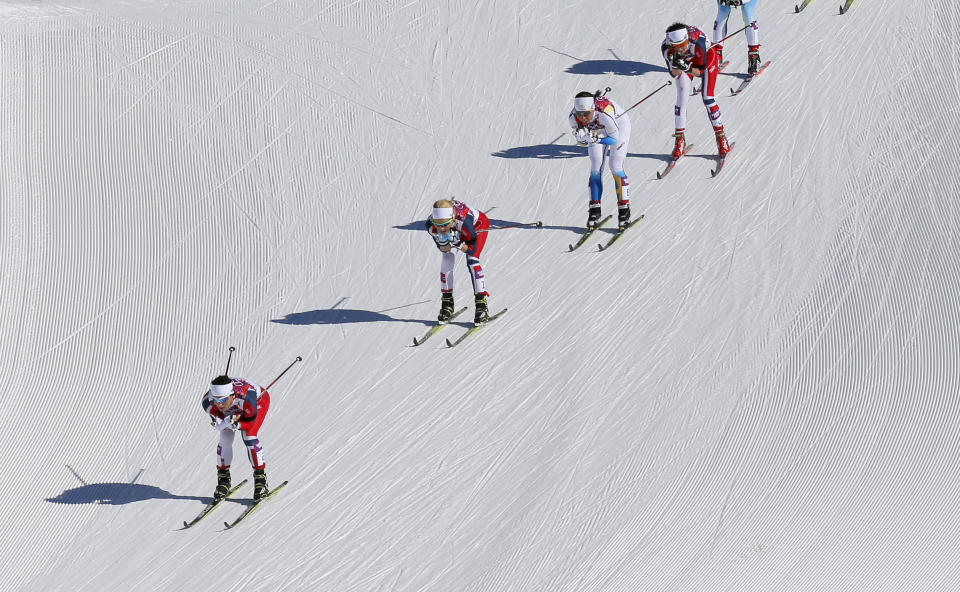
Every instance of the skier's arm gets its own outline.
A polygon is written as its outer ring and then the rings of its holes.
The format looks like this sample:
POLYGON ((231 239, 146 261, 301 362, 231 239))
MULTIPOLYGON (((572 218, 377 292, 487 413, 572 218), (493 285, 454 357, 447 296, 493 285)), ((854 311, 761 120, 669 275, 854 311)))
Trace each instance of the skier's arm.
POLYGON ((661 50, 668 70, 673 78, 677 78, 683 74, 683 70, 677 68, 677 64, 675 64, 674 53, 668 44, 664 41, 661 46, 661 50))
POLYGON ((604 131, 605 137, 598 140, 600 144, 609 145, 615 145, 619 143, 619 126, 613 117, 606 113, 600 113, 598 117, 600 122, 604 125, 604 131))
POLYGON ((707 46, 706 38, 702 36, 695 42, 693 54, 694 54, 691 66, 691 73, 695 76, 701 76, 706 66, 709 48, 707 46))
POLYGON ((205 413, 209 414, 213 420, 219 419, 223 419, 224 417, 223 413, 215 406, 213 404, 211 399, 205 394, 201 400, 201 405, 205 413))
POLYGON ((201 405, 204 411, 208 416, 213 427, 220 429, 223 424, 222 423, 225 417, 216 406, 213 405, 206 392, 201 399, 201 405))
POLYGON ((244 397, 244 403, 239 421, 244 423, 253 421, 256 419, 258 411, 258 398, 257 394, 258 388, 251 385, 248 387, 244 397))
POLYGON ((472 215, 468 215, 464 218, 460 233, 460 236, 462 243, 459 249, 472 256, 476 244, 477 234, 472 215))

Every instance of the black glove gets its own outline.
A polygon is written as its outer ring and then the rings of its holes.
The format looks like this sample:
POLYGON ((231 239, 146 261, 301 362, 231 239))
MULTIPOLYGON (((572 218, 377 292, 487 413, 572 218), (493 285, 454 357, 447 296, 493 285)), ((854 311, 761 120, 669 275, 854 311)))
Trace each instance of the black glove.
POLYGON ((681 70, 685 72, 690 72, 691 68, 691 63, 689 59, 685 56, 681 54, 674 54, 672 57, 672 68, 681 70))
POLYGON ((742 0, 719 0, 719 3, 726 6, 737 7, 742 5, 742 0))

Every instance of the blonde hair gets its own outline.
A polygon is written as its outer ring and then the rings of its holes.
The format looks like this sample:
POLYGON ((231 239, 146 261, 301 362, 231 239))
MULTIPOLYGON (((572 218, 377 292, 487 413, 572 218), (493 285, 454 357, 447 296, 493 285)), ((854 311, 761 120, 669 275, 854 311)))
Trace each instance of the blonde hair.
POLYGON ((453 208, 454 206, 453 201, 446 199, 442 199, 437 201, 433 203, 433 208, 453 208))

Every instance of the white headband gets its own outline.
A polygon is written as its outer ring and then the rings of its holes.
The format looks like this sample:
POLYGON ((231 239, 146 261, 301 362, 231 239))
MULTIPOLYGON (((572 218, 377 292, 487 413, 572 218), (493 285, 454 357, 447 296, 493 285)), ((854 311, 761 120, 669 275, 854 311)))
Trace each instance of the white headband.
POLYGON ((439 220, 450 219, 454 217, 454 209, 451 207, 435 207, 432 214, 431 218, 434 220, 439 220))
POLYGON ((594 99, 591 95, 591 97, 576 97, 574 103, 574 110, 583 112, 584 111, 590 111, 594 110, 594 99))
POLYGON ((675 30, 667 33, 667 38, 671 44, 678 44, 688 39, 687 28, 675 30))
POLYGON ((234 393, 232 381, 228 384, 211 384, 210 393, 213 398, 223 398, 231 395, 234 393))

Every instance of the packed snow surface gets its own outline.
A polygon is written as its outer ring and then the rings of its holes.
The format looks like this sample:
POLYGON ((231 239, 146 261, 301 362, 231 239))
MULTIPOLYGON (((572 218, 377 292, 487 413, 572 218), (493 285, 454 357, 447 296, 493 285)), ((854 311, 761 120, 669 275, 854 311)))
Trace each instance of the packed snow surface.
MULTIPOLYGON (((20 1, 0 7, 0 380, 5 385, 0 555, 6 559, 1 589, 21 592, 182 590, 434 592, 805 591, 948 591, 960 589, 960 364, 960 214, 960 71, 956 67, 960 5, 946 0, 859 0, 841 17, 837 0, 818 0, 796 15, 791 3, 759 0, 761 55, 773 63, 741 96, 728 96, 747 68, 742 34, 724 44, 731 65, 718 79, 717 99, 735 150, 715 180, 715 141, 699 96, 690 99, 687 139, 694 151, 662 182, 654 178, 672 147, 674 91, 670 86, 630 112, 633 130, 627 164, 634 216, 646 217, 608 252, 596 250, 609 231, 569 254, 586 220, 588 161, 565 122, 576 91, 601 89, 627 107, 669 79, 658 49, 665 27, 678 19, 710 31, 716 12, 712 0, 659 1, 265 0, 20 1), (235 530, 222 529, 249 502, 250 486, 190 530, 178 530, 213 494, 217 437, 198 404, 211 378, 223 370, 228 346, 237 346, 230 372, 266 385, 299 355, 304 359, 276 384, 261 435, 271 484, 291 483, 235 530), (421 226, 435 200, 452 196, 479 207, 498 225, 543 220, 543 228, 492 230, 482 257, 492 309, 510 312, 452 350, 443 344, 468 326, 458 322, 418 348, 411 345, 439 312, 439 254, 421 226)), ((456 303, 473 307, 463 256, 456 265, 456 303)), ((251 476, 238 438, 233 481, 251 476)), ((605 170, 604 214, 614 210, 613 181, 605 170)))

